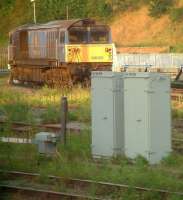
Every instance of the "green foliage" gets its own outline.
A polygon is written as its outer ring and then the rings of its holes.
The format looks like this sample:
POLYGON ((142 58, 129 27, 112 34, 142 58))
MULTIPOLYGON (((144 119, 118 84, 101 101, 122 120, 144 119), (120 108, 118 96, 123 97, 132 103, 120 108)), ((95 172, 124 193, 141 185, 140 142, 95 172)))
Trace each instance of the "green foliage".
POLYGON ((1 99, 0 103, 0 114, 4 116, 8 121, 16 121, 29 122, 29 123, 33 122, 33 117, 31 111, 30 105, 29 104, 26 100, 26 98, 19 93, 9 91, 5 90, 1 90, 0 99, 1 99))
MULTIPOLYGON (((103 163, 96 163, 91 160, 90 143, 91 133, 86 131, 85 131, 80 134, 71 133, 68 138, 68 142, 66 146, 59 144, 57 154, 55 157, 49 158, 38 156, 36 146, 30 145, 9 144, 9 148, 4 142, 0 146, 0 165, 1 169, 17 170, 35 172, 41 173, 43 179, 45 179, 47 175, 57 175, 67 177, 91 179, 94 180, 111 182, 132 185, 130 186, 148 187, 171 190, 172 191, 181 191, 183 186, 182 179, 174 173, 180 167, 178 174, 182 175, 182 162, 183 156, 174 154, 157 166, 150 166, 144 163, 143 159, 139 158, 139 163, 131 164, 125 163, 122 165, 113 164, 110 159, 101 161, 103 163)), ((120 193, 124 197, 132 197, 128 199, 161 199, 158 194, 149 192, 143 194, 143 198, 136 193, 132 188, 126 193, 120 193)), ((113 199, 119 199, 118 197, 113 199)))
POLYGON ((167 157, 163 159, 162 164, 166 166, 171 166, 169 167, 175 166, 175 167, 179 165, 183 162, 183 159, 181 155, 179 154, 172 153, 172 154, 167 157))
POLYGON ((176 53, 174 52, 178 53, 182 53, 183 51, 183 44, 181 43, 179 43, 175 45, 170 47, 170 52, 172 53, 176 53))
MULTIPOLYGON (((174 21, 180 21, 183 17, 183 8, 175 8, 173 0, 102 0, 98 1, 94 0, 36 0, 36 14, 38 23, 42 23, 53 20, 59 20, 67 18, 67 7, 68 9, 68 15, 69 19, 78 18, 93 18, 98 20, 102 20, 108 23, 115 16, 120 13, 123 13, 128 10, 134 10, 138 9, 144 5, 149 6, 149 12, 151 16, 155 17, 159 17, 164 14, 170 14, 170 18, 174 21)), ((28 0, 0 0, 0 18, 4 20, 0 20, 0 44, 7 44, 8 38, 8 32, 18 26, 24 24, 33 23, 33 4, 28 0)), ((176 48, 173 47, 173 52, 176 48)))
POLYGON ((172 0, 151 0, 150 3, 149 8, 150 16, 157 18, 164 14, 168 13, 169 9, 170 11, 171 6, 173 6, 174 1, 172 0))
POLYGON ((175 119, 182 119, 183 117, 183 109, 172 109, 172 118, 175 119))
POLYGON ((110 8, 113 12, 115 15, 117 11, 118 12, 129 10, 137 9, 144 4, 148 4, 149 1, 147 0, 122 0, 124 1, 118 0, 107 0, 106 3, 110 8))
MULTIPOLYGON (((149 166, 146 160, 140 156, 136 158, 134 164, 132 164, 125 158, 121 157, 115 160, 105 159, 100 162, 95 163, 91 158, 91 130, 84 130, 79 133, 69 132, 67 139, 67 145, 58 144, 57 154, 51 158, 42 157, 38 154, 36 145, 33 145, 4 143, 0 142, 0 169, 33 172, 41 173, 42 182, 46 184, 48 180, 45 176, 50 175, 54 175, 68 177, 88 179, 118 183, 132 185, 130 186, 149 187, 163 189, 174 191, 181 191, 183 187, 182 177, 183 157, 182 155, 174 153, 166 158, 159 164, 155 166, 149 166)), ((46 105, 46 115, 51 115, 61 109, 58 106, 60 101, 61 91, 57 90, 51 90, 46 87, 42 89, 33 91, 23 89, 24 93, 19 87, 14 87, 11 89, 3 84, 0 78, 1 93, 0 94, 0 104, 2 111, 6 111, 9 116, 20 114, 25 118, 31 107, 35 106, 34 103, 36 102, 36 106, 46 105)), ((88 122, 90 114, 90 101, 88 92, 81 88, 77 88, 72 91, 74 95, 69 98, 69 101, 74 103, 78 109, 72 111, 75 115, 76 119, 88 122)), ((138 199, 159 200, 163 198, 160 194, 152 192, 139 193, 130 188, 129 190, 124 190, 118 193, 118 191, 112 194, 111 191, 105 191, 105 195, 114 195, 112 199, 138 199)), ((167 199, 175 200, 182 199, 176 196, 173 196, 167 199)), ((95 194, 96 188, 91 188, 91 195, 95 194)), ((51 117, 55 118, 56 114, 51 117)))
POLYGON ((136 165, 139 166, 143 167, 148 165, 148 161, 143 157, 139 155, 139 156, 136 157, 135 162, 136 165))
POLYGON ((170 17, 173 22, 178 22, 182 20, 183 18, 183 7, 179 8, 173 8, 170 13, 170 17))
MULTIPOLYGON (((60 176, 78 178, 89 179, 101 181, 105 181, 124 184, 128 184, 132 186, 148 187, 179 191, 183 188, 182 175, 183 155, 173 154, 163 160, 159 165, 153 166, 149 166, 146 160, 142 157, 138 156, 133 164, 126 158, 120 157, 115 159, 99 160, 102 162, 95 163, 91 158, 91 129, 85 129, 79 133, 73 132, 68 132, 67 139, 67 146, 57 143, 57 152, 55 156, 51 158, 42 157, 38 154, 36 145, 32 145, 5 143, 0 142, 0 168, 8 170, 17 170, 41 173, 41 177, 46 184, 47 181, 46 176, 51 174, 60 176), (180 177, 174 174, 175 171, 179 171, 180 177)), ((56 112, 60 110, 59 106, 61 93, 64 91, 56 90, 52 90, 46 87, 42 89, 35 90, 16 87, 8 87, 2 84, 3 80, 0 79, 0 87, 1 91, 0 96, 0 105, 11 117, 11 114, 16 116, 18 112, 25 118, 30 109, 44 106, 44 111, 46 108, 46 119, 50 120, 49 118, 52 115, 51 120, 55 118, 56 112)), ((88 89, 78 88, 74 88, 72 91, 72 95, 68 96, 69 104, 73 103, 72 112, 76 115, 69 117, 85 122, 90 121, 90 98, 88 89)), ((123 191, 120 193, 111 194, 111 191, 106 191, 107 195, 114 195, 112 199, 147 199, 151 200, 156 199, 158 200, 162 198, 158 194, 150 192, 139 195, 139 194, 132 189, 128 191, 123 191)), ((13 136, 13 132, 7 131, 7 136, 13 136)), ((91 194, 95 193, 95 188, 92 187, 91 194)), ((172 196, 172 200, 178 199, 172 196)), ((69 93, 69 91, 64 93, 69 93)))
POLYGON ((111 5, 103 0, 104 1, 100 1, 90 0, 92 1, 88 1, 87 6, 87 16, 89 17, 101 19, 106 19, 106 20, 110 18, 112 15, 112 10, 111 5))
POLYGON ((48 105, 47 110, 46 108, 46 112, 43 112, 41 116, 42 122, 45 123, 59 123, 60 119, 60 108, 52 105, 48 105))
MULTIPOLYGON (((99 1, 93 0, 41 0, 36 0, 36 11, 37 19, 38 23, 46 22, 48 21, 55 20, 66 19, 67 15, 67 7, 68 9, 68 15, 69 19, 78 18, 87 18, 89 17, 107 21, 113 17, 118 12, 124 11, 130 9, 136 9, 141 5, 148 2, 147 0, 101 0, 99 1)), ((0 42, 6 41, 6 39, 8 36, 8 31, 20 25, 28 23, 33 23, 33 6, 29 0, 1 0, 0 5, 0 17, 4 19, 0 23, 0 42), (8 23, 8 28, 7 26, 8 23)))
POLYGON ((91 121, 90 116, 91 116, 90 103, 88 100, 87 102, 83 102, 84 104, 79 106, 75 111, 70 111, 68 117, 70 121, 78 121, 88 123, 91 121))

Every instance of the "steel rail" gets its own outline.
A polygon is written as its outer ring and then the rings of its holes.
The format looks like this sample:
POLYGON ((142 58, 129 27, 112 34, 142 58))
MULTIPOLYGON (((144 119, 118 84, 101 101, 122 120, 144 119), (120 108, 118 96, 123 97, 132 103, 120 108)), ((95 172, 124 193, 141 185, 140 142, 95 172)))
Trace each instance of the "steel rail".
MULTIPOLYGON (((32 125, 28 123, 22 122, 18 122, 14 121, 16 122, 11 122, 12 127, 13 125, 12 129, 16 129, 14 130, 19 131, 19 130, 15 128, 18 128, 23 127, 35 129, 33 128, 40 128, 51 129, 56 131, 60 131, 61 129, 61 125, 59 124, 40 124, 32 125)), ((81 131, 82 129, 83 128, 77 129, 79 128, 73 128, 67 127, 68 130, 73 131, 81 131)), ((179 125, 175 124, 174 127, 175 128, 182 128, 183 130, 183 124, 182 125, 178 124, 179 125)), ((0 125, 2 124, 6 124, 7 122, 3 120, 0 120, 0 125)), ((181 121, 183 123, 183 120, 178 120, 181 121)))
MULTIPOLYGON (((30 127, 32 131, 34 129, 36 128, 40 129, 41 128, 49 130, 52 130, 58 132, 61 130, 61 124, 38 124, 32 125, 28 123, 22 122, 11 122, 12 128, 12 130, 14 130, 18 132, 19 130, 17 128, 23 127, 28 129, 24 131, 27 132, 25 131, 30 131, 30 127)), ((68 125, 67 130, 70 131, 78 132, 80 131, 84 128, 80 127, 80 128, 69 127, 68 125)), ((0 124, 6 124, 7 122, 3 120, 0 120, 0 124)))
MULTIPOLYGON (((19 136, 14 138, 8 137, 0 137, 0 141, 3 142, 13 143, 28 144, 32 144, 32 139, 25 137, 19 137, 19 136)), ((22 130, 26 133, 26 131, 30 131, 31 125, 23 122, 13 122, 12 125, 13 126, 12 129, 13 130, 15 129, 16 132, 22 132, 22 130), (22 129, 21 129, 21 127, 24 128, 26 129, 22 129)), ((179 145, 183 144, 183 139, 175 138, 173 136, 172 140, 173 150, 180 153, 183 153, 183 145, 181 146, 179 145)), ((43 128, 45 130, 51 130, 55 132, 55 133, 59 133, 61 126, 48 125, 40 124, 41 125, 37 125, 34 127, 32 129, 36 127, 39 128, 43 128)), ((69 128, 70 132, 71 130, 75 132, 76 130, 78 133, 78 129, 71 129, 69 128)), ((180 125, 176 125, 175 128, 182 128, 183 130, 183 127, 180 127, 180 125)), ((5 121, 1 121, 0 119, 0 124, 2 124, 6 123, 5 121)))
MULTIPOLYGON (((133 186, 126 184, 121 184, 106 182, 100 181, 96 181, 84 179, 68 178, 61 177, 48 175, 47 178, 59 181, 65 181, 63 182, 67 184, 71 183, 75 185, 83 185, 87 186, 91 185, 95 185, 98 187, 106 187, 106 188, 111 190, 111 188, 120 190, 125 189, 132 189, 141 192, 153 192, 158 193, 161 195, 172 195, 183 196, 183 192, 179 192, 171 191, 164 189, 160 189, 143 187, 133 186)), ((14 171, 4 171, 0 170, 0 174, 1 173, 17 176, 15 177, 27 177, 31 178, 40 177, 41 175, 37 173, 30 173, 14 171)))
POLYGON ((57 192, 49 190, 36 189, 31 187, 24 187, 8 185, 4 184, 0 184, 0 189, 1 189, 5 192, 6 190, 11 191, 19 192, 20 195, 20 192, 36 195, 46 195, 46 197, 44 199, 49 196, 49 198, 52 197, 52 199, 56 198, 56 199, 60 198, 75 199, 82 200, 80 199, 91 200, 103 200, 100 198, 94 197, 82 195, 75 194, 73 193, 57 192))

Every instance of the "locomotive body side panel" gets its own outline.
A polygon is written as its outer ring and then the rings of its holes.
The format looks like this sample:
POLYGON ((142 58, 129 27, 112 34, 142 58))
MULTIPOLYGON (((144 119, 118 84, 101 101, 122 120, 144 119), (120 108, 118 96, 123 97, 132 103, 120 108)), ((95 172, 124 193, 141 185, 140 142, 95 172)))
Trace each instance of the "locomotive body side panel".
POLYGON ((47 31, 43 30, 44 31, 29 31, 28 36, 29 34, 29 39, 28 43, 29 47, 29 58, 33 59, 40 58, 47 58, 47 45, 46 47, 47 41, 47 31))
POLYGON ((29 58, 34 59, 56 59, 57 51, 57 46, 56 42, 58 41, 58 30, 56 29, 46 29, 48 30, 42 29, 44 30, 33 30, 29 31, 29 45, 28 43, 29 49, 29 58))

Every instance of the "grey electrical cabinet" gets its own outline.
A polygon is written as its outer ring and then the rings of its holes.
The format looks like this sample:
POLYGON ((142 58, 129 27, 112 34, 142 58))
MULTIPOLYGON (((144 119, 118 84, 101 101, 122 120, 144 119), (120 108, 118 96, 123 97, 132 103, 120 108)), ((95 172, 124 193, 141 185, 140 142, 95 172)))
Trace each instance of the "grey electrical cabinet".
POLYGON ((92 151, 93 157, 110 156, 115 156, 122 153, 124 149, 123 127, 123 98, 122 94, 123 86, 123 80, 120 73, 112 72, 92 72, 91 95, 92 93, 92 151))
POLYGON ((136 73, 118 72, 92 72, 92 153, 94 157, 122 155, 124 154, 128 157, 133 159, 139 155, 143 156, 152 164, 157 163, 171 152, 171 116, 170 93, 170 78, 165 75, 157 73, 146 73, 140 72, 136 73))
POLYGON ((151 164, 157 163, 171 151, 171 116, 170 93, 170 79, 168 76, 156 73, 125 73, 124 78, 124 111, 125 115, 124 119, 125 147, 125 154, 127 157, 134 158, 139 155, 141 155, 147 159, 151 164))

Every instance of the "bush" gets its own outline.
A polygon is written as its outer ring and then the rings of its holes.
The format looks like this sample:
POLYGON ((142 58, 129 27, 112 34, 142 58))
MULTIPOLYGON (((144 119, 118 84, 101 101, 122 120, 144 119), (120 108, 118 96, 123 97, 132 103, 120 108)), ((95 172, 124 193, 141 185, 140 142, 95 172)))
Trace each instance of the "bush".
POLYGON ((175 119, 182 119, 183 117, 183 110, 181 109, 177 110, 179 109, 172 109, 172 118, 175 119))
POLYGON ((47 108, 46 112, 44 112, 41 116, 41 120, 42 118, 43 123, 59 123, 61 119, 60 118, 60 114, 61 116, 60 112, 60 108, 54 107, 56 106, 49 105, 47 108))
POLYGON ((129 9, 138 9, 141 5, 146 4, 148 4, 149 0, 122 0, 124 1, 116 0, 108 0, 107 3, 112 9, 112 11, 116 12, 117 11, 125 11, 129 9))
POLYGON ((170 13, 170 17, 173 22, 177 22, 182 20, 183 18, 183 7, 179 8, 173 8, 170 13))
POLYGON ((172 53, 176 53, 174 52, 178 53, 182 53, 183 51, 183 44, 181 43, 176 44, 175 46, 171 46, 170 48, 170 52, 172 53))
POLYGON ((174 4, 173 1, 174 0, 151 0, 150 3, 149 12, 150 16, 155 17, 157 18, 166 13, 168 13, 168 12, 173 4, 174 4))

